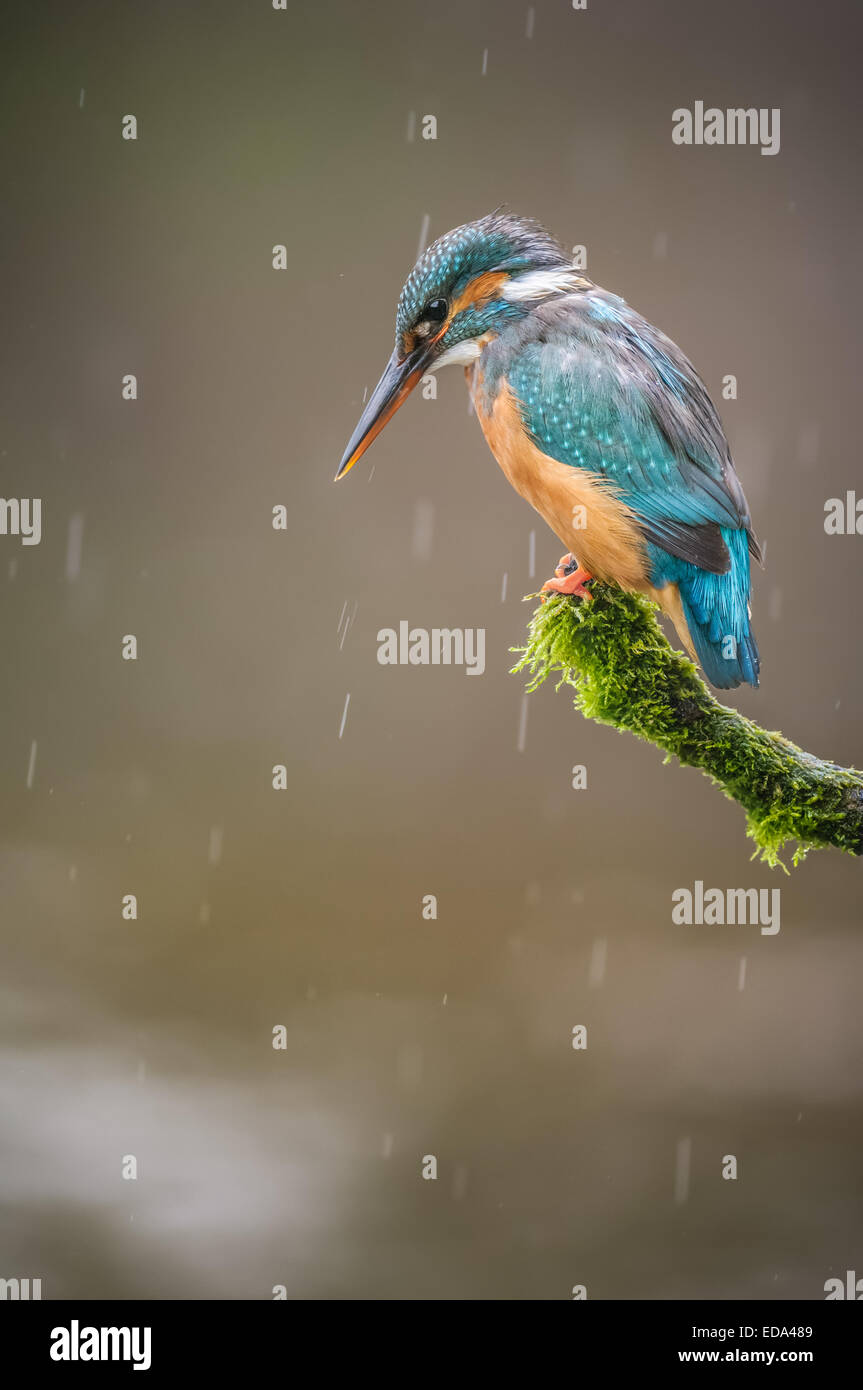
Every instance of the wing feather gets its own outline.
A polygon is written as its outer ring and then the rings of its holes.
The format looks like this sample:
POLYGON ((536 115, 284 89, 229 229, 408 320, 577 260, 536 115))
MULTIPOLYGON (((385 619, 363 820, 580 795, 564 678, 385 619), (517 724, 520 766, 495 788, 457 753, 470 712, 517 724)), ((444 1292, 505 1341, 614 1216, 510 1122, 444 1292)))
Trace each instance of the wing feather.
POLYGON ((731 562, 721 528, 745 529, 751 554, 760 561, 760 548, 752 531, 749 511, 716 410, 698 373, 676 345, 616 297, 594 287, 588 292, 566 296, 541 307, 498 342, 498 355, 506 354, 506 377, 520 404, 524 425, 536 444, 553 459, 605 476, 635 513, 646 537, 660 548, 711 573, 726 573, 731 562))

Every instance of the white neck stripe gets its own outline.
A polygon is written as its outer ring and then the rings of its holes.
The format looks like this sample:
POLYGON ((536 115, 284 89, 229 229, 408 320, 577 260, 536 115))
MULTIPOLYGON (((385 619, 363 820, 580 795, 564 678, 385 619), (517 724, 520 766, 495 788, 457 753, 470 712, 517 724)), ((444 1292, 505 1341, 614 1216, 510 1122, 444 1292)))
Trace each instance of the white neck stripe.
POLYGON ((567 265, 541 270, 530 271, 510 279, 501 289, 501 297, 511 302, 544 298, 557 293, 564 293, 586 286, 587 282, 584 276, 572 266, 567 265))

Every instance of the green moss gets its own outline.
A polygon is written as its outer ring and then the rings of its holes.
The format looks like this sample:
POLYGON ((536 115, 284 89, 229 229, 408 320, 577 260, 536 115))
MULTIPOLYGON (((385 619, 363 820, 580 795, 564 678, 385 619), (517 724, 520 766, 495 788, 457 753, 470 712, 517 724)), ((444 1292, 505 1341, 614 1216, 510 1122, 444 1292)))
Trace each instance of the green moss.
POLYGON ((535 610, 530 623, 527 647, 514 649, 521 656, 513 672, 528 671, 531 692, 554 673, 575 689, 575 705, 585 716, 633 734, 661 748, 684 764, 698 767, 747 812, 747 832, 757 845, 755 853, 772 866, 782 862, 778 854, 787 841, 797 841, 793 862, 798 863, 810 848, 832 846, 856 855, 863 853, 863 774, 811 756, 775 732, 767 732, 736 711, 720 704, 707 688, 690 659, 671 648, 655 617, 656 608, 644 597, 595 582, 591 601, 555 596, 535 610))

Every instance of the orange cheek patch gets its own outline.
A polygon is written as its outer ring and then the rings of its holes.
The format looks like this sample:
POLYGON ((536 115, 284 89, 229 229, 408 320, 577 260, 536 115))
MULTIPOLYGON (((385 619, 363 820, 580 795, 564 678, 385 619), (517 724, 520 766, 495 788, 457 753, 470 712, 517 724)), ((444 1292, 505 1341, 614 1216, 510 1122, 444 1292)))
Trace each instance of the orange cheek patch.
POLYGON ((464 290, 452 304, 448 324, 453 320, 456 315, 467 308, 487 302, 496 297, 501 287, 509 278, 506 272, 486 272, 478 276, 468 283, 464 290))

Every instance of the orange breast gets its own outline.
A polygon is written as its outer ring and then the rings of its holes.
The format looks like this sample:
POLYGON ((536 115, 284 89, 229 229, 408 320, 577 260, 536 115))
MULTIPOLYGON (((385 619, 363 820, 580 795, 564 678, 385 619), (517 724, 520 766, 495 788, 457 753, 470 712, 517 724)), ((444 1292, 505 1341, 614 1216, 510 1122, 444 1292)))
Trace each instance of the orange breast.
POLYGON ((489 447, 512 485, 543 518, 581 565, 597 578, 614 581, 626 588, 653 592, 647 576, 647 558, 643 536, 630 508, 622 501, 613 486, 585 470, 566 465, 545 455, 527 436, 512 391, 503 383, 489 413, 485 415, 475 367, 466 371, 479 420, 489 447))

